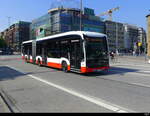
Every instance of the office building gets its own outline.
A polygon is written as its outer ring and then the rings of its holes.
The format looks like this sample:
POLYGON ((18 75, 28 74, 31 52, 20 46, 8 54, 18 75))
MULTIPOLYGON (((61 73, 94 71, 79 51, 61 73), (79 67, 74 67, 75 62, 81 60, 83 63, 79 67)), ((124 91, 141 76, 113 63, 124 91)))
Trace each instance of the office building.
POLYGON ((138 29, 138 39, 142 46, 142 51, 140 51, 144 53, 147 52, 147 43, 146 30, 145 32, 144 28, 140 27, 138 29))
POLYGON ((48 12, 48 14, 42 16, 32 21, 31 28, 31 39, 36 39, 47 36, 54 34, 70 31, 79 31, 80 29, 80 15, 82 18, 82 22, 81 29, 83 31, 91 31, 96 32, 105 33, 105 25, 104 21, 102 21, 97 15, 96 17, 93 9, 85 8, 84 7, 84 12, 81 12, 80 9, 70 8, 65 8, 61 7, 59 8, 50 9, 48 12), (81 15, 82 13, 82 16, 81 15))
POLYGON ((31 23, 30 22, 18 21, 17 23, 13 24, 8 28, 6 29, 0 34, 3 39, 4 37, 4 39, 6 42, 8 47, 14 49, 14 51, 20 51, 21 49, 21 44, 24 40, 25 41, 29 40, 30 26, 31 23))
POLYGON ((149 61, 150 64, 150 14, 146 16, 147 20, 147 54, 149 61))
POLYGON ((105 21, 106 29, 106 34, 108 38, 109 46, 110 51, 118 52, 122 52, 124 49, 124 27, 123 23, 116 22, 107 20, 105 21))
POLYGON ((135 51, 137 49, 137 45, 136 44, 139 40, 138 35, 139 37, 139 28, 137 26, 128 24, 124 24, 125 31, 124 35, 125 34, 124 38, 125 40, 125 46, 126 50, 130 50, 135 51))

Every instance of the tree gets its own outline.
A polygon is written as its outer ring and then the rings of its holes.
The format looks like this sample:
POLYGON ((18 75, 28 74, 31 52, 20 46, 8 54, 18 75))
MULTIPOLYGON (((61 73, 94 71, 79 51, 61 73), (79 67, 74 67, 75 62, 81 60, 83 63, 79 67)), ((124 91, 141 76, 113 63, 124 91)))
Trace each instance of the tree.
POLYGON ((6 42, 5 41, 1 36, 0 39, 0 48, 3 48, 7 46, 6 42))

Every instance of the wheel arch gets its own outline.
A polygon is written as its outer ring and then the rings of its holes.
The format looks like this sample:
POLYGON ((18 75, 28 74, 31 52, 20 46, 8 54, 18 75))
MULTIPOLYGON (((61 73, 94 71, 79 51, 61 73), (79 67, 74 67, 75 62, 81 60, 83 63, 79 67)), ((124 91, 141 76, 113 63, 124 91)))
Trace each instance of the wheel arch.
POLYGON ((66 62, 69 67, 70 65, 70 61, 66 58, 61 58, 60 63, 61 64, 64 62, 66 62))

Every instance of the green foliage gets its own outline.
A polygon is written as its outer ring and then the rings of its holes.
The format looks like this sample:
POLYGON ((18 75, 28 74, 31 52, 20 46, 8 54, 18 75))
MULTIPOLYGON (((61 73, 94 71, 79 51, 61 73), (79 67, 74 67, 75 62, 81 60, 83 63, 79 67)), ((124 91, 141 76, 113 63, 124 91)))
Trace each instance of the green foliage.
POLYGON ((3 48, 7 46, 6 42, 5 41, 1 36, 0 39, 0 48, 3 48))

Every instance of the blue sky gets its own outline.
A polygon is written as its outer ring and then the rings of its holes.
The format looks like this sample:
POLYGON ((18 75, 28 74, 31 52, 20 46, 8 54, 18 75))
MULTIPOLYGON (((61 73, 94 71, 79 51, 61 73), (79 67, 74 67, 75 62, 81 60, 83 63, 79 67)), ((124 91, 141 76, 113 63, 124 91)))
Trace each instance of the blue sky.
MULTIPOLYGON (((32 21, 32 20, 41 16, 47 13, 48 9, 49 9, 53 6, 56 6, 56 4, 60 4, 71 5, 75 7, 78 7, 79 5, 79 1, 81 0, 0 0, 0 31, 2 31, 8 27, 8 18, 6 17, 12 17, 10 21, 11 21, 11 24, 19 20, 28 21, 32 21), (61 2, 59 1, 63 1, 63 3, 61 2)), ((92 8, 94 9, 96 14, 99 14, 108 10, 109 9, 119 6, 120 8, 120 10, 113 13, 113 20, 119 22, 133 24, 142 27, 146 29, 146 20, 145 16, 150 13, 150 0, 83 0, 83 5, 86 7, 92 8)))

